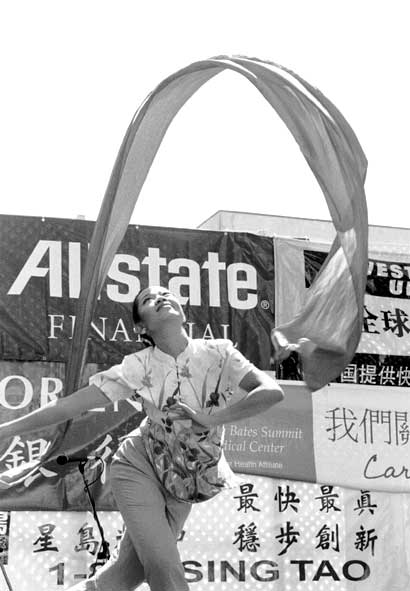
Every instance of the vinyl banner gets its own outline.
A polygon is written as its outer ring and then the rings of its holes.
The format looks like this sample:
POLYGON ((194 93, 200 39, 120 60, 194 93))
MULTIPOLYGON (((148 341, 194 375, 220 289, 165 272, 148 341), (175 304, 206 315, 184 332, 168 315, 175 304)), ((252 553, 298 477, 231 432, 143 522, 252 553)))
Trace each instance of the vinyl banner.
MULTIPOLYGON (((274 286, 273 244, 270 238, 248 234, 130 226, 112 263, 98 302, 91 327, 87 362, 112 365, 141 346, 133 331, 131 304, 139 289, 148 285, 162 284, 178 295, 186 308, 188 333, 194 338, 229 338, 236 343, 243 354, 262 369, 269 369, 271 350, 269 334, 273 324, 274 286)), ((7 360, 66 362, 76 317, 76 308, 81 282, 81 274, 94 224, 89 221, 0 216, 0 277, 0 358, 7 360)))
POLYGON ((11 512, 6 511, 4 512, 0 512, 0 565, 4 565, 8 564, 9 552, 9 546, 10 524, 10 518, 11 512))
MULTIPOLYGON (((248 476, 238 488, 223 493, 206 503, 194 506, 181 534, 178 544, 190 589, 197 591, 226 591, 231 588, 246 591, 274 589, 280 591, 291 589, 314 590, 333 588, 343 591, 384 591, 388 589, 406 590, 410 586, 410 575, 408 530, 410 526, 408 495, 393 495, 361 489, 356 491, 335 487, 248 476)), ((90 512, 21 512, 11 512, 9 543, 10 551, 7 572, 13 588, 19 591, 31 591, 34 585, 40 591, 58 591, 69 587, 90 575, 101 563, 97 556, 102 537, 90 512)), ((100 518, 112 556, 116 553, 124 528, 118 512, 102 512, 100 518)), ((145 583, 140 591, 149 591, 145 583)))
POLYGON ((410 464, 409 460, 410 438, 410 398, 401 388, 332 384, 312 394, 303 383, 291 382, 281 382, 286 398, 273 408, 244 422, 226 426, 225 448, 228 461, 234 470, 248 474, 261 474, 275 478, 282 478, 362 489, 396 492, 410 492, 410 464))
MULTIPOLYGON (((407 250, 391 247, 370 249, 364 312, 363 332, 355 356, 337 381, 344 383, 364 385, 410 387, 410 347, 409 343, 410 323, 410 254, 407 250)), ((329 246, 302 240, 294 240, 277 238, 275 243, 276 287, 276 323, 281 324, 293 318, 302 305, 306 290, 311 284, 325 259, 329 246)), ((284 379, 302 379, 296 354, 279 368, 278 375, 284 379)))
POLYGON ((317 481, 332 484, 341 484, 355 488, 368 488, 373 490, 410 491, 410 464, 409 459, 410 437, 410 399, 407 392, 400 388, 395 387, 359 386, 332 384, 313 395, 314 441, 314 449, 317 481))
POLYGON ((287 382, 281 384, 284 391, 285 397, 282 402, 263 413, 250 418, 245 421, 226 425, 224 448, 227 459, 234 471, 249 474, 264 475, 279 479, 291 479, 316 482, 316 473, 314 444, 312 395, 303 384, 287 382))
MULTIPOLYGON (((55 510, 69 507, 72 511, 86 508, 88 501, 84 493, 84 482, 79 472, 77 463, 58 464, 57 458, 62 454, 86 456, 91 455, 98 456, 102 460, 87 463, 85 474, 86 480, 95 481, 93 492, 99 509, 114 509, 114 503, 108 482, 109 466, 113 455, 118 447, 121 438, 138 426, 143 416, 133 400, 126 400, 98 409, 94 409, 66 424, 50 427, 37 431, 15 436, 9 440, 0 442, 0 508, 11 509, 55 510), (44 462, 42 457, 58 435, 65 433, 57 453, 44 462)), ((0 395, 1 423, 24 415, 61 395, 64 387, 64 372, 65 364, 45 362, 17 362, 0 361, 0 395)), ((91 363, 86 367, 85 376, 95 373, 97 365, 91 363)))

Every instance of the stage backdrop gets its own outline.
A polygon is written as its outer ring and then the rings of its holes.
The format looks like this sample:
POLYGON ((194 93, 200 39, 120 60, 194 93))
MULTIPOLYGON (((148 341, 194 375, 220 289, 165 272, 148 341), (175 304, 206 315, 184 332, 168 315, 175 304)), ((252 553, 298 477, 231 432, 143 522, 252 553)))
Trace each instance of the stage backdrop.
MULTIPOLYGON (((367 349, 360 348, 358 354, 373 355, 375 369, 358 369, 366 362, 357 356, 339 380, 312 395, 301 381, 297 356, 275 369, 283 372, 285 400, 264 415, 226 427, 225 452, 232 467, 243 479, 240 486, 194 508, 179 543, 189 583, 197 591, 237 589, 329 589, 329 582, 341 590, 408 590, 410 566, 408 499, 410 473, 407 469, 408 432, 407 351, 393 344, 407 328, 405 303, 390 291, 407 292, 405 261, 391 257, 392 267, 375 266, 379 274, 403 271, 402 284, 385 282, 390 292, 381 294, 396 307, 388 308, 386 300, 375 300, 381 309, 369 308, 378 319, 365 318, 364 335, 373 334, 367 349), (397 307, 398 328, 384 331, 397 307), (367 372, 367 381, 357 379, 367 372)), ((123 355, 142 346, 132 331, 130 305, 136 291, 150 282, 168 284, 187 304, 188 329, 193 337, 230 337, 242 352, 265 371, 271 371, 269 330, 275 325, 275 302, 280 314, 292 314, 323 258, 324 248, 317 250, 304 242, 290 243, 289 257, 277 242, 274 246, 271 238, 242 234, 160 228, 130 227, 112 266, 97 307, 90 335, 89 355, 83 382, 93 373, 120 360, 123 355)), ((92 229, 92 222, 0 216, 1 260, 1 322, 0 400, 1 422, 22 415, 64 393, 66 359, 75 319, 75 306, 80 286, 80 273, 92 229)), ((14 588, 23 591, 34 588, 54 591, 67 588, 96 567, 100 538, 76 464, 60 466, 53 459, 44 465, 39 460, 58 432, 53 428, 1 443, 0 472, 6 473, 0 484, 0 560, 6 567, 14 588)), ((139 424, 142 416, 133 400, 93 411, 71 423, 60 452, 99 455, 102 461, 90 461, 85 470, 113 553, 124 529, 109 490, 109 464, 121 436, 139 424)))
MULTIPOLYGON (((369 262, 369 277, 363 333, 358 353, 336 383, 312 395, 299 380, 302 372, 296 355, 276 369, 284 381, 285 400, 271 410, 246 422, 227 426, 225 444, 227 458, 235 472, 336 485, 402 492, 410 490, 410 471, 408 464, 410 398, 406 395, 410 377, 404 336, 408 333, 406 305, 407 300, 406 255, 380 255, 369 262), (366 363, 363 355, 372 356, 372 363, 366 363)), ((83 381, 97 371, 121 360, 122 356, 143 346, 133 332, 130 309, 135 292, 149 283, 161 283, 178 293, 187 310, 187 328, 193 337, 228 337, 262 370, 271 371, 270 329, 277 323, 283 323, 295 314, 307 288, 323 261, 326 247, 293 240, 273 239, 249 234, 131 226, 114 260, 98 302, 90 334, 89 354, 83 381)), ((82 265, 93 223, 81 221, 0 216, 1 252, 10 254, 0 259, 1 328, 0 405, 2 422, 20 416, 64 393, 66 361, 75 318, 75 306, 80 287, 82 265)), ((94 411, 71 422, 60 447, 45 463, 40 459, 66 426, 62 425, 0 443, 0 464, 1 480, 0 509, 62 509, 81 510, 89 507, 83 492, 83 483, 74 463, 61 466, 54 461, 59 454, 96 455, 102 459, 86 466, 99 509, 115 509, 108 482, 110 460, 122 436, 137 426, 143 417, 136 402, 129 400, 94 411)))
MULTIPOLYGON (((327 591, 332 588, 341 591, 407 591, 410 585, 409 538, 410 525, 408 495, 374 492, 367 489, 358 490, 249 476, 238 488, 224 493, 203 505, 194 506, 179 540, 179 546, 190 588, 194 591, 251 591, 276 590, 327 591)), ((97 556, 100 543, 100 537, 92 515, 84 512, 13 512, 0 512, 1 546, 0 560, 7 563, 6 569, 15 591, 60 591, 87 577, 98 562, 97 556)), ((118 512, 101 512, 100 516, 112 554, 116 552, 123 530, 123 524, 118 512)), ((145 584, 140 591, 149 591, 145 584)))

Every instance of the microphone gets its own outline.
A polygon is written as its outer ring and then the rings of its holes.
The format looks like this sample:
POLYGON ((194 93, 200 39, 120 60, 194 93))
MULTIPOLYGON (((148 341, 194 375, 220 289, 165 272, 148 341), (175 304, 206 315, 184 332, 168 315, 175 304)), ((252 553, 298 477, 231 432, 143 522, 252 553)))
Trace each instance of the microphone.
POLYGON ((100 460, 101 458, 102 457, 93 455, 83 456, 75 456, 61 455, 56 458, 56 462, 60 465, 64 465, 71 462, 86 463, 91 460, 100 460))

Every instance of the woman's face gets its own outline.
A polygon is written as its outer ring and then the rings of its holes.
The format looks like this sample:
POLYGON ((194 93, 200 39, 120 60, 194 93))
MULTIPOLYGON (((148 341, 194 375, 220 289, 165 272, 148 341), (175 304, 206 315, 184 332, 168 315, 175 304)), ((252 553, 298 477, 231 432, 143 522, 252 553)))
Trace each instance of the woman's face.
POLYGON ((141 320, 140 324, 149 332, 163 326, 164 322, 168 322, 172 321, 182 325, 186 320, 182 307, 175 295, 165 288, 158 286, 150 286, 141 291, 137 298, 138 312, 141 320))

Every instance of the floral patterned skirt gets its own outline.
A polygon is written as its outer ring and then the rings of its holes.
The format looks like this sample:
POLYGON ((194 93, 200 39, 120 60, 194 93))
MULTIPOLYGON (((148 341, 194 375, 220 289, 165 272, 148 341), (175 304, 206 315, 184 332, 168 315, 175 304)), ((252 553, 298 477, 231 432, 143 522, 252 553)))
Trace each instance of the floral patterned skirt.
POLYGON ((183 426, 179 423, 178 430, 166 430, 163 425, 148 419, 146 423, 141 426, 141 434, 150 461, 159 480, 167 491, 177 500, 192 503, 198 503, 208 500, 230 485, 219 465, 222 454, 222 444, 219 435, 214 431, 194 432, 191 426, 183 426))

